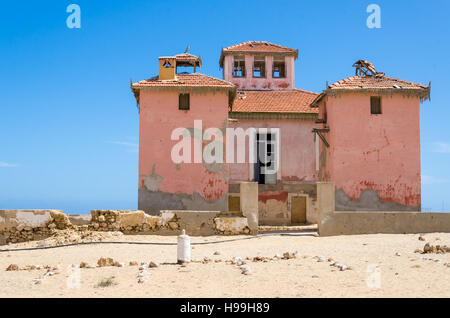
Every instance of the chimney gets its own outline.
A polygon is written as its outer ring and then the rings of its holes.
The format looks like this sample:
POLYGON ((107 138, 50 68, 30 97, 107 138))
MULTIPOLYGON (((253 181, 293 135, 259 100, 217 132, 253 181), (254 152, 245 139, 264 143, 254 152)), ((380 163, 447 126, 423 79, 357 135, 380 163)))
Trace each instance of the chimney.
POLYGON ((159 80, 175 80, 176 78, 176 61, 175 57, 160 57, 159 60, 159 80))

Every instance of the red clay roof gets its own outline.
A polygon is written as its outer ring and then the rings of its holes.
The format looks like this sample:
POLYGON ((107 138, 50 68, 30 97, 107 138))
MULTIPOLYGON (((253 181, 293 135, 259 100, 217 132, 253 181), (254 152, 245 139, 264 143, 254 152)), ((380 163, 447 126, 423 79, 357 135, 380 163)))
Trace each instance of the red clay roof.
POLYGON ((313 113, 311 114, 318 113, 318 109, 310 106, 319 94, 297 89, 292 90, 283 90, 263 91, 241 90, 238 91, 232 109, 233 113, 243 112, 248 113, 313 113))
POLYGON ((223 67, 223 61, 225 53, 226 54, 241 53, 247 53, 251 54, 260 53, 275 54, 290 55, 294 55, 296 59, 298 56, 298 50, 296 49, 290 48, 272 43, 265 41, 249 41, 230 46, 222 49, 220 60, 220 66, 223 67))
POLYGON ((265 41, 248 41, 242 43, 230 46, 223 49, 223 51, 232 52, 280 52, 293 53, 297 53, 297 50, 272 43, 265 41))
POLYGON ((372 76, 364 77, 358 76, 354 76, 342 80, 335 83, 329 86, 328 88, 333 90, 338 89, 398 89, 428 89, 424 85, 397 79, 384 76, 372 76))
POLYGON ((230 88, 230 89, 235 87, 232 83, 212 77, 205 75, 197 73, 186 74, 177 74, 175 80, 159 80, 158 76, 145 80, 137 82, 132 84, 132 88, 160 87, 209 87, 226 88, 230 88))

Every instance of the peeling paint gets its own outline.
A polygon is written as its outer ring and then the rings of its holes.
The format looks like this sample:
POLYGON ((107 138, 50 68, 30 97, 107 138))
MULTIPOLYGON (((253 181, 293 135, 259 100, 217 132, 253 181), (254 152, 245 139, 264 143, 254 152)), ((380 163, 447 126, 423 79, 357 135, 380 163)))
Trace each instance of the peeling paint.
POLYGON ((368 189, 362 191, 358 200, 352 199, 341 189, 335 191, 335 197, 336 211, 420 211, 420 206, 407 206, 394 202, 390 202, 381 200, 379 196, 377 191, 368 189))

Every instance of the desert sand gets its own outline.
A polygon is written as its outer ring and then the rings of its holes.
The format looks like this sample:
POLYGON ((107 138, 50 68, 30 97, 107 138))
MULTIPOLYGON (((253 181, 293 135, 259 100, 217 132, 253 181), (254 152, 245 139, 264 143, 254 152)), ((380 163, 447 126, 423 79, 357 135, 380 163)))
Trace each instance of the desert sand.
MULTIPOLYGON (((450 297, 450 254, 425 254, 415 253, 415 249, 423 249, 425 243, 450 246, 450 233, 424 234, 425 241, 418 240, 419 235, 369 235, 330 237, 319 237, 313 233, 266 236, 226 243, 192 246, 192 262, 185 266, 176 264, 176 245, 101 245, 75 246, 44 250, 0 252, 0 297, 225 297, 450 297), (126 263, 124 267, 106 267, 70 269, 71 264, 78 265, 82 262, 96 264, 99 257, 109 257, 119 262, 126 263), (59 266, 61 272, 53 276, 44 276, 46 269, 34 270, 5 271, 10 264, 17 264, 20 268, 29 265, 59 266), (130 266, 129 261, 159 263, 159 267, 146 269, 145 283, 138 283, 139 266, 130 266), (250 268, 252 274, 244 276, 238 266, 225 262, 240 256, 250 268), (295 259, 272 259, 277 254, 281 256, 286 252, 297 252, 295 259), (328 258, 352 268, 343 272, 329 263, 328 258), (113 276, 111 286, 100 287, 98 282, 113 276), (268 262, 254 262, 253 257, 272 257, 268 262), (211 262, 201 263, 206 256, 211 262), (36 284, 35 279, 41 277, 40 283, 36 284)), ((177 238, 168 236, 123 236, 110 239, 117 241, 133 241, 167 243, 176 243, 177 238)), ((233 237, 214 236, 210 237, 191 237, 192 243, 209 242, 246 237, 233 237)), ((7 249, 38 246, 39 241, 1 246, 0 249, 7 249)))

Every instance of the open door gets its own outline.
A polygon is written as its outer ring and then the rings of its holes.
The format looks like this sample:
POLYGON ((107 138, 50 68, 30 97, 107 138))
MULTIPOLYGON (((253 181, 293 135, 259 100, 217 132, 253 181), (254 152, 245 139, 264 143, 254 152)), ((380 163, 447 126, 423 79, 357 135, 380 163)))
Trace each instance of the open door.
POLYGON ((256 143, 257 141, 257 162, 255 165, 255 180, 260 184, 276 184, 277 180, 276 161, 276 138, 275 134, 271 133, 258 133, 256 143))

